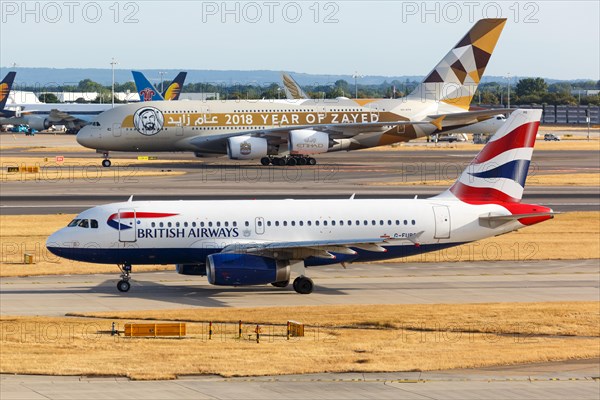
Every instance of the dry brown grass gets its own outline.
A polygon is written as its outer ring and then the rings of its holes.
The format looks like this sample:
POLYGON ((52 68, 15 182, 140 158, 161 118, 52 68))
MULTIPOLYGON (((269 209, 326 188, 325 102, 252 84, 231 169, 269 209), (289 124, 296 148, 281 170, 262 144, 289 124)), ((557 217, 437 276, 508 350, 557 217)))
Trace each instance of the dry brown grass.
MULTIPOLYGON (((574 174, 559 174, 537 175, 531 175, 527 177, 526 184, 527 187, 532 186, 585 186, 596 187, 600 185, 600 173, 578 173, 574 174)), ((441 186, 448 187, 454 183, 456 179, 428 179, 426 180, 404 181, 371 182, 364 184, 367 186, 441 186)))
MULTIPOLYGON (((444 250, 401 259, 388 260, 387 262, 455 262, 509 260, 515 261, 528 260, 569 259, 592 259, 600 257, 600 212, 574 212, 558 215, 552 220, 508 234, 444 250)), ((0 215, 0 238, 1 244, 0 277, 20 276, 104 273, 115 273, 116 267, 111 265, 83 263, 58 258, 46 250, 45 243, 48 236, 68 223, 75 215, 34 215, 28 216, 0 215), (34 257, 34 264, 23 264, 23 253, 31 253, 34 257)), ((173 266, 150 265, 136 267, 136 271, 169 270, 173 266)))
POLYGON ((18 158, 10 157, 2 157, 2 168, 0 172, 0 182, 15 181, 51 181, 81 179, 93 183, 103 179, 110 179, 118 183, 135 183, 137 178, 147 176, 172 176, 185 174, 185 171, 167 171, 159 169, 153 170, 141 170, 139 166, 146 163, 158 162, 158 160, 136 161, 129 159, 111 159, 114 165, 110 168, 103 168, 100 163, 100 159, 94 160, 87 158, 72 158, 66 157, 64 163, 57 163, 54 157, 22 157, 18 158), (38 167, 40 171, 36 173, 18 172, 8 172, 7 166, 32 167, 38 167))
POLYGON ((581 302, 506 303, 464 304, 445 304, 427 305, 413 304, 391 305, 348 305, 280 307, 185 309, 138 311, 120 311, 73 313, 68 315, 79 317, 93 317, 109 319, 178 321, 235 323, 239 321, 250 321, 255 324, 281 324, 288 320, 296 320, 308 325, 326 327, 396 329, 490 333, 586 336, 600 337, 600 304, 596 302, 581 302))
MULTIPOLYGON (((505 334, 520 321, 535 321, 540 313, 556 320, 558 327, 580 319, 598 324, 598 308, 586 303, 557 304, 557 313, 540 305, 518 305, 519 313, 512 312, 510 304, 499 309, 492 305, 479 305, 478 309, 466 310, 466 319, 458 308, 453 310, 451 306, 422 306, 420 317, 426 327, 377 329, 325 327, 318 322, 330 320, 331 313, 342 312, 335 320, 343 327, 360 320, 370 323, 369 317, 377 322, 380 310, 402 327, 405 318, 413 321, 416 316, 403 312, 404 306, 395 306, 398 316, 387 306, 352 306, 345 311, 327 307, 311 307, 288 310, 266 309, 263 317, 271 320, 280 317, 279 326, 264 326, 261 343, 257 344, 252 334, 254 326, 254 311, 220 309, 224 319, 235 319, 241 314, 247 322, 242 340, 236 340, 235 323, 225 327, 216 323, 214 340, 207 341, 207 323, 188 324, 189 337, 185 339, 128 339, 95 334, 99 330, 109 330, 112 320, 104 319, 21 317, 0 317, 2 327, 0 373, 70 375, 111 375, 126 376, 136 379, 168 379, 187 374, 217 374, 225 376, 249 376, 337 372, 390 372, 466 368, 599 357, 600 353, 599 337, 560 336, 544 336, 532 329, 521 334, 505 334), (287 341, 283 335, 286 315, 293 315, 296 319, 313 317, 315 325, 306 328, 306 337, 287 341), (478 312, 483 312, 496 328, 478 334, 469 329, 479 318, 478 312), (437 317, 447 320, 443 314, 448 311, 458 318, 446 326, 434 324, 426 318, 437 317), (455 329, 463 325, 468 329, 455 329)), ((204 310, 195 310, 195 316, 204 319, 204 310)), ((171 312, 163 312, 162 316, 172 316, 171 312)))

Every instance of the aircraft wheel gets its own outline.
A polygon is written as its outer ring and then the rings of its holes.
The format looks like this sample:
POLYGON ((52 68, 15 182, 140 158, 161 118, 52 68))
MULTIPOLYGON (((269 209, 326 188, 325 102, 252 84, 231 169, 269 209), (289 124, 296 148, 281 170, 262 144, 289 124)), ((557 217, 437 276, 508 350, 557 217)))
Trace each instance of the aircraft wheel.
POLYGON ((307 164, 312 166, 316 165, 317 162, 316 159, 315 159, 311 157, 310 156, 307 160, 307 164))
POLYGON ((303 157, 297 159, 297 163, 299 166, 303 166, 307 164, 307 159, 303 157))
POLYGON ((293 285, 294 289, 297 293, 304 294, 309 294, 313 292, 314 286, 313 280, 309 278, 304 276, 299 276, 301 277, 296 278, 293 285))
POLYGON ((111 161, 108 159, 104 159, 102 162, 102 166, 107 168, 111 166, 111 161))
POLYGON ((263 166, 267 166, 271 164, 271 159, 268 157, 262 157, 260 161, 263 166))
POLYGON ((283 281, 275 282, 271 283, 272 286, 280 288, 284 288, 288 286, 289 284, 289 280, 285 280, 287 281, 283 281))
POLYGON ((126 292, 130 290, 130 286, 131 286, 129 282, 125 280, 122 280, 117 283, 117 289, 121 292, 126 292))
POLYGON ((274 158, 273 160, 273 164, 278 166, 282 166, 286 165, 286 162, 284 158, 274 158))
POLYGON ((292 157, 288 159, 286 164, 289 166, 295 166, 297 165, 297 161, 296 158, 292 157))

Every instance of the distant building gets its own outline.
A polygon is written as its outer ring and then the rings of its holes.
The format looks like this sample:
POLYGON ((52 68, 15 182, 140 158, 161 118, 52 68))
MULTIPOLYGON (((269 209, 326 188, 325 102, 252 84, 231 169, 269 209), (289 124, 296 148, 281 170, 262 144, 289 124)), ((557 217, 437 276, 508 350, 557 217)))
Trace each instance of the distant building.
POLYGON ((8 106, 12 104, 32 104, 41 103, 38 98, 34 92, 24 91, 20 91, 10 90, 6 105, 8 106))
POLYGON ((211 100, 219 100, 221 95, 217 92, 212 93, 210 92, 201 92, 199 93, 181 93, 180 96, 179 100, 198 100, 202 101, 211 100))
POLYGON ((600 94, 600 90, 593 90, 575 89, 577 90, 572 90, 571 93, 574 96, 596 96, 600 94))

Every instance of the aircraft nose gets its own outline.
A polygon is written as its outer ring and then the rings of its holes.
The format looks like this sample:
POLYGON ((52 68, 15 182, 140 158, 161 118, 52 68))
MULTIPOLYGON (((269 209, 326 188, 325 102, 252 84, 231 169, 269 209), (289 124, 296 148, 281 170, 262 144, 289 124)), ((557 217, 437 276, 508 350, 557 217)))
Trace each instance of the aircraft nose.
POLYGON ((67 232, 65 232, 65 227, 55 232, 48 237, 46 243, 46 248, 53 254, 57 256, 62 257, 68 258, 66 255, 73 246, 74 245, 72 237, 68 237, 67 232))
POLYGON ((76 138, 77 142, 81 145, 88 148, 97 149, 99 144, 100 137, 98 131, 93 129, 89 126, 85 126, 77 133, 76 138))

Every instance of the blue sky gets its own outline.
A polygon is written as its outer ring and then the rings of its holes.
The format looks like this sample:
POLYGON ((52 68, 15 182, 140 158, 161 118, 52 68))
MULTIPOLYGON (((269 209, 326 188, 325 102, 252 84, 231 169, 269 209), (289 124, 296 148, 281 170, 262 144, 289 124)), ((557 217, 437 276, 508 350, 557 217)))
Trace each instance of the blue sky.
POLYGON ((600 78, 600 1, 462 2, 380 1, 257 1, 253 2, 191 1, 83 1, 27 2, 1 0, 0 65, 9 66, 14 63, 22 67, 56 67, 107 68, 112 56, 119 61, 118 68, 227 69, 251 70, 256 69, 283 70, 323 74, 352 74, 355 70, 364 75, 425 75, 477 20, 484 17, 507 17, 508 22, 486 72, 487 75, 536 76, 561 79, 600 78))

